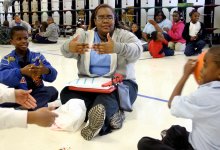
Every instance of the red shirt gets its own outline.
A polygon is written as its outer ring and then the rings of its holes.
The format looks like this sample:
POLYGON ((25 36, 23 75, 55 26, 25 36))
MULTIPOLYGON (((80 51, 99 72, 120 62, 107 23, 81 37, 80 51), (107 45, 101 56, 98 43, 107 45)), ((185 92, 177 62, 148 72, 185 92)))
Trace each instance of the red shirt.
POLYGON ((159 58, 164 57, 164 53, 159 54, 159 53, 162 49, 163 48, 163 44, 168 45, 168 41, 167 41, 164 39, 163 41, 157 40, 156 41, 152 40, 149 42, 149 47, 148 48, 150 53, 153 58, 159 58))

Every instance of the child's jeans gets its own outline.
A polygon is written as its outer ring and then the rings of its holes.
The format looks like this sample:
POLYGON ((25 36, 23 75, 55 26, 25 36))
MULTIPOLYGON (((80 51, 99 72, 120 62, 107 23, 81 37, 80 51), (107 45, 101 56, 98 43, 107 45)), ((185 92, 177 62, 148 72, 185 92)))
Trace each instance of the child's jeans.
POLYGON ((184 53, 186 56, 191 56, 196 55, 201 53, 203 48, 205 47, 206 43, 204 40, 197 40, 199 41, 195 41, 187 43, 184 53))
POLYGON ((166 46, 163 46, 162 51, 161 49, 160 54, 163 53, 164 53, 165 56, 173 56, 174 54, 174 50, 173 50, 166 46))

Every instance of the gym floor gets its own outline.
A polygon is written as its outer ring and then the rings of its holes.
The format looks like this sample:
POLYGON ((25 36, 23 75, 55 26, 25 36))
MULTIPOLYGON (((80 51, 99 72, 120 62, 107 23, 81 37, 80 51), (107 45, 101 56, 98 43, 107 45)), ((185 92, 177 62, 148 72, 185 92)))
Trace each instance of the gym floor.
MULTIPOLYGON (((139 87, 139 95, 133 106, 133 112, 124 114, 126 115, 126 119, 123 125, 122 129, 116 130, 109 134, 104 136, 96 136, 92 141, 87 141, 82 138, 80 134, 80 129, 76 132, 72 132, 54 131, 49 128, 45 128, 34 125, 28 125, 28 128, 16 128, 1 130, 0 133, 1 140, 0 141, 0 149, 3 150, 76 150, 98 150, 102 149, 109 150, 133 150, 137 149, 137 144, 140 138, 144 136, 149 136, 160 139, 161 138, 160 133, 163 129, 167 129, 172 125, 177 124, 186 127, 189 132, 191 129, 191 121, 189 120, 172 117, 167 106, 167 101, 174 87, 182 74, 184 65, 187 60, 193 57, 187 57, 181 52, 176 52, 175 56, 157 59, 152 59, 148 52, 144 52, 136 64, 136 76, 139 87)), ((76 60, 63 57, 60 51, 60 47, 65 40, 65 38, 60 38, 57 44, 51 45, 35 44, 31 42, 29 46, 30 50, 42 53, 51 64, 57 69, 58 73, 57 79, 52 83, 46 83, 46 85, 51 85, 56 87, 60 92, 67 82, 71 81, 77 77, 76 60)), ((192 74, 187 82, 182 94, 188 94, 193 91, 198 87, 192 74)), ((10 45, 5 46, 1 45, 0 48, 0 54, 1 58, 10 52, 14 47, 10 45)))

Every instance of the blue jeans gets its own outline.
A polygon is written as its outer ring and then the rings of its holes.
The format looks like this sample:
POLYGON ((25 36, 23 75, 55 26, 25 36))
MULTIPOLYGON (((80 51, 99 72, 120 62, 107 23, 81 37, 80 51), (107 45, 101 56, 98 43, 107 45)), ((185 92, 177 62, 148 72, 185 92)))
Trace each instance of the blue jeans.
MULTIPOLYGON (((116 90, 109 94, 97 93, 93 93, 77 91, 69 90, 68 87, 66 87, 61 91, 61 95, 60 96, 62 104, 64 104, 71 99, 76 98, 78 98, 84 100, 87 110, 87 114, 90 109, 98 104, 100 104, 104 105, 106 112, 106 116, 105 123, 102 128, 99 134, 102 135, 107 134, 112 131, 111 130, 110 123, 110 119, 117 111, 118 113, 119 107, 118 94, 117 90, 116 90)), ((137 97, 138 87, 136 83, 130 80, 125 80, 122 82, 128 86, 129 86, 129 94, 131 103, 133 104, 137 97)))
POLYGON ((174 50, 173 50, 166 46, 163 46, 162 50, 159 52, 160 54, 163 53, 166 55, 164 56, 173 56, 174 54, 174 50))
POLYGON ((199 41, 195 41, 187 43, 186 46, 184 53, 186 56, 191 56, 196 55, 201 53, 203 48, 205 47, 206 43, 204 40, 197 40, 199 41))

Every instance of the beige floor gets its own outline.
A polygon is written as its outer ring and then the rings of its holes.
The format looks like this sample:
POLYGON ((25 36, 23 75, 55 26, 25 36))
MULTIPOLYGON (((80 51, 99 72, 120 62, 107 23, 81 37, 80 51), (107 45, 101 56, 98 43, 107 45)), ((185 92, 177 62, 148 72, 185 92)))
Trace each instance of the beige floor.
MULTIPOLYGON (((113 131, 112 133, 105 136, 97 137, 90 141, 85 141, 80 135, 80 131, 73 133, 70 132, 54 131, 49 128, 44 128, 34 125, 29 125, 27 129, 19 128, 0 130, 0 150, 60 150, 66 148, 65 150, 103 150, 101 149, 110 150, 133 150, 137 149, 137 143, 140 138, 144 136, 151 136, 156 138, 160 138, 160 131, 169 127, 174 124, 178 124, 186 127, 190 132, 191 128, 191 120, 178 119, 171 116, 166 103, 175 85, 182 74, 183 66, 188 58, 179 52, 174 55, 176 56, 158 59, 151 59, 148 52, 144 52, 141 58, 136 64, 136 71, 137 81, 139 85, 139 95, 134 105, 134 111, 131 113, 126 113, 126 119, 122 129, 113 131)), ((65 39, 61 38, 57 45, 43 45, 30 43, 30 50, 42 52, 43 54, 58 71, 58 76, 56 81, 50 84, 56 87, 59 91, 64 87, 66 83, 78 77, 77 76, 76 60, 64 58, 58 49, 65 39)), ((197 84, 192 76, 187 83, 182 94, 187 94, 197 88, 197 84)), ((1 58, 10 52, 14 48, 11 46, 4 46, 0 45, 0 54, 1 58)))

